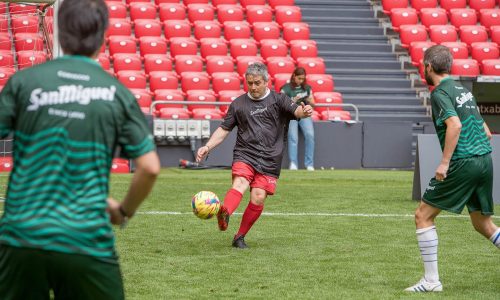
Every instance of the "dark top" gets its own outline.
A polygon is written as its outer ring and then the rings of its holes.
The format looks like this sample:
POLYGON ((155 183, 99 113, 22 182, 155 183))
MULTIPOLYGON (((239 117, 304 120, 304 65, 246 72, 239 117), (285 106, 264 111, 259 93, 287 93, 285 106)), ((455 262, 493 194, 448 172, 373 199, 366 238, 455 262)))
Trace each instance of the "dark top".
POLYGON ((288 125, 290 120, 295 118, 294 113, 298 106, 286 95, 271 91, 266 97, 260 100, 254 100, 246 94, 241 95, 231 103, 226 116, 223 122, 220 126, 225 130, 231 131, 236 126, 238 127, 236 143, 233 154, 233 162, 244 162, 250 165, 259 173, 276 177, 280 175, 283 152, 286 146, 288 125))

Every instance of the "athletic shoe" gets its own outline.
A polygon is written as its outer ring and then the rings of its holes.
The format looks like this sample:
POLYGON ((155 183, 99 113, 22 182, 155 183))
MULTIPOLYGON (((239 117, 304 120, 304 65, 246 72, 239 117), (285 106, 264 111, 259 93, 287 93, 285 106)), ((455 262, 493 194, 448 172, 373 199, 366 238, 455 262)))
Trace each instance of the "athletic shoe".
POLYGON ((307 171, 315 171, 315 168, 313 166, 309 166, 305 169, 307 169, 307 171))
POLYGON ((436 282, 429 282, 424 278, 422 278, 418 283, 406 289, 405 290, 405 291, 412 292, 441 292, 443 289, 442 285, 440 281, 436 282))
POLYGON ((226 208, 222 205, 217 215, 218 224, 219 230, 223 231, 227 230, 230 216, 226 208))
POLYGON ((243 249, 249 248, 248 247, 244 240, 244 235, 238 235, 240 236, 235 236, 234 240, 233 238, 232 246, 236 248, 243 249))
POLYGON ((294 163, 290 163, 289 169, 292 170, 298 170, 298 168, 296 164, 294 163))

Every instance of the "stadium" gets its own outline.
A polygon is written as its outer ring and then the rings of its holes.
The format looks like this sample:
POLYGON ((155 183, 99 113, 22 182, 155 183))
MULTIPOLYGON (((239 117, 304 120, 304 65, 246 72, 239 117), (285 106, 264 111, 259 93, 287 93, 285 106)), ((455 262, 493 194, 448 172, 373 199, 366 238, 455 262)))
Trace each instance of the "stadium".
MULTIPOLYGON (((432 117, 431 86, 427 80, 423 53, 435 44, 448 47, 453 57, 450 76, 473 93, 479 111, 491 131, 493 172, 500 173, 500 0, 106 0, 110 23, 95 62, 132 93, 146 119, 162 168, 154 187, 126 228, 113 227, 127 299, 270 299, 383 299, 418 298, 403 290, 418 280, 422 270, 422 260, 415 236, 415 211, 443 156, 432 117), (199 191, 212 191, 222 201, 231 181, 231 167, 238 131, 234 129, 204 160, 197 164, 197 152, 224 123, 232 101, 250 91, 245 76, 248 66, 263 62, 269 73, 268 89, 279 93, 297 67, 305 69, 315 104, 311 118, 314 125, 314 172, 306 170, 304 134, 299 133, 298 170, 288 170, 291 162, 285 149, 276 193, 267 199, 264 212, 247 236, 248 250, 233 249, 230 242, 242 219, 251 193, 244 193, 242 203, 230 218, 228 231, 219 231, 216 218, 201 220, 193 215, 191 200, 199 191)), ((446 299, 497 299, 500 292, 497 248, 475 232, 466 209, 460 215, 443 211, 435 221, 439 236, 439 270, 444 290, 435 296, 446 299)), ((57 18, 62 1, 0 1, 0 87, 5 87, 14 74, 64 56, 59 40, 57 18)), ((112 101, 115 88, 85 88, 69 85, 56 91, 40 91, 32 101, 32 111, 47 106, 88 103, 96 99, 112 101)), ((117 150, 111 164, 109 195, 116 199, 125 199, 137 167, 133 159, 125 159, 117 150)), ((15 137, 12 133, 0 142, 0 216, 4 213, 9 177, 15 168, 15 137)), ((493 180, 494 209, 500 209, 500 186, 497 174, 493 180)), ((85 81, 85 75, 61 72, 60 77, 85 81)), ((51 108, 53 116, 67 113, 51 108)), ((86 118, 74 112, 69 118, 86 118)), ((499 216, 492 216, 493 222, 500 223, 499 216)), ((458 100, 467 103, 467 96, 458 100)))

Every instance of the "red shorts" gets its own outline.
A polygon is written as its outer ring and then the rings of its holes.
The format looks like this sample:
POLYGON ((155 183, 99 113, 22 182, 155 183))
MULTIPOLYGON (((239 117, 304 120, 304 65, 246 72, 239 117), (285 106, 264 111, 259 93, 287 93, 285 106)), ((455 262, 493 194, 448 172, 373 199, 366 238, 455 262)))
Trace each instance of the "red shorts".
POLYGON ((242 177, 249 181, 251 188, 258 188, 262 189, 266 191, 268 195, 273 195, 276 189, 277 178, 259 173, 251 166, 243 162, 235 162, 232 166, 232 177, 242 177))

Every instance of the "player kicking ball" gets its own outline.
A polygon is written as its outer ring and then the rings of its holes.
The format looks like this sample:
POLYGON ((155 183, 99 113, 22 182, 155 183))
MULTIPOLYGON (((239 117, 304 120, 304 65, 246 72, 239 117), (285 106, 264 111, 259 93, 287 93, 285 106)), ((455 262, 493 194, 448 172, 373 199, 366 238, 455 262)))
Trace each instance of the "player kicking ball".
POLYGON ((476 102, 472 93, 449 77, 453 59, 448 47, 438 45, 428 48, 424 54, 425 80, 436 87, 431 94, 432 117, 443 153, 441 161, 435 172, 435 176, 431 180, 415 213, 416 231, 417 239, 424 265, 425 275, 419 282, 404 290, 411 292, 439 292, 443 290, 438 271, 438 260, 437 256, 438 240, 434 219, 443 210, 459 214, 467 206, 474 229, 490 240, 496 247, 500 249, 500 229, 492 222, 493 208, 492 190, 493 184, 493 170, 490 145, 491 133, 480 115, 476 102))
POLYGON ((254 63, 247 68, 245 78, 248 88, 248 93, 241 95, 230 104, 226 117, 219 128, 213 133, 206 145, 198 149, 196 160, 200 162, 206 157, 209 152, 222 142, 234 128, 238 127, 237 138, 233 153, 232 176, 232 187, 226 194, 222 205, 217 216, 219 229, 223 231, 227 230, 230 215, 237 209, 246 190, 250 187, 250 201, 243 215, 240 227, 232 242, 232 246, 238 248, 247 248, 244 238, 253 225, 258 219, 262 213, 267 196, 274 194, 282 163, 283 152, 286 147, 286 138, 289 120, 310 117, 313 111, 312 107, 308 105, 296 105, 288 96, 269 90, 268 85, 269 77, 266 66, 261 63, 254 63))

